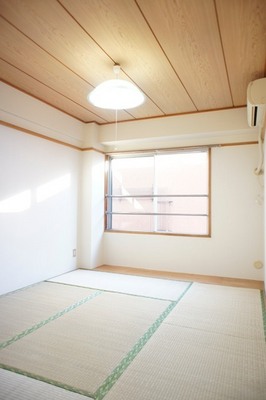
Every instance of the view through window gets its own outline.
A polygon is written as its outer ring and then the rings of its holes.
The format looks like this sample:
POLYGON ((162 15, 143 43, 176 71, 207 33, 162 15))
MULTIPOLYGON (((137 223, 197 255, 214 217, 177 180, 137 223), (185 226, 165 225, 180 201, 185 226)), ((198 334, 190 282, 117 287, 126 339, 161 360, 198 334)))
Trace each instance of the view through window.
POLYGON ((210 150, 206 149, 189 151, 185 150, 173 153, 173 152, 159 154, 138 155, 123 157, 109 157, 108 189, 106 196, 106 228, 110 230, 138 232, 155 232, 160 233, 209 236, 209 155, 210 150))

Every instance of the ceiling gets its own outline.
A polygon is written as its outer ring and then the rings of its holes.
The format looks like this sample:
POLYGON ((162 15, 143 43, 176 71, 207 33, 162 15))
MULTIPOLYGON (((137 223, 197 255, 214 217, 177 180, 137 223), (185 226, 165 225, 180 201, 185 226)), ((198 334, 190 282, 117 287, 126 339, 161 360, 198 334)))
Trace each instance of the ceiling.
POLYGON ((88 93, 102 81, 114 78, 113 63, 121 64, 120 78, 132 81, 145 93, 146 99, 144 104, 131 110, 118 112, 118 120, 131 120, 245 106, 247 85, 252 80, 266 76, 266 0, 0 0, 1 23, 0 28, 0 76, 4 82, 84 122, 108 123, 115 121, 115 112, 94 107, 87 100, 88 93))

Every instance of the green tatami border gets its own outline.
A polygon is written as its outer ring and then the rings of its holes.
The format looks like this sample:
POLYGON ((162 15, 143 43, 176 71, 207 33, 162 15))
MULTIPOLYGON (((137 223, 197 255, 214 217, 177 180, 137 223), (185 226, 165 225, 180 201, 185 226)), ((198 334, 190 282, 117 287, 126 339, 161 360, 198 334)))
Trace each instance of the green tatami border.
POLYGON ((40 322, 27 329, 7 340, 1 343, 0 344, 0 350, 10 345, 20 339, 24 337, 42 327, 50 322, 55 320, 59 318, 69 312, 84 304, 98 296, 102 294, 102 291, 96 290, 95 292, 90 295, 67 307, 53 315, 48 318, 48 319, 40 321, 40 322))
POLYGON ((131 363, 149 340, 157 330, 165 319, 179 302, 182 298, 192 286, 193 282, 191 282, 182 293, 177 300, 171 302, 150 327, 121 361, 111 374, 107 377, 103 383, 97 390, 92 397, 96 400, 102 400, 119 378, 124 372, 131 363))
MULTIPOLYGON (((184 290, 177 300, 173 301, 167 301, 169 304, 143 335, 140 338, 133 347, 126 355, 109 376, 108 376, 94 393, 77 388, 64 383, 60 382, 14 367, 0 363, 0 368, 49 384, 96 400, 101 400, 109 391, 130 364, 166 318, 182 298, 189 289, 193 283, 192 281, 184 290)), ((46 324, 56 319, 82 304, 83 304, 101 294, 105 294, 105 291, 96 291, 96 292, 51 317, 46 320, 39 323, 17 335, 3 343, 0 349, 9 345, 40 328, 46 324)), ((157 300, 164 301, 161 299, 154 299, 157 300)), ((124 296, 128 294, 120 294, 124 296)))
MULTIPOLYGON (((190 289, 194 282, 191 282, 183 291, 180 295, 177 300, 172 301, 166 300, 168 304, 164 310, 154 321, 128 352, 121 360, 106 379, 102 383, 94 393, 59 382, 37 375, 4 364, 0 364, 0 368, 26 376, 58 387, 96 400, 102 400, 109 392, 130 365, 159 328, 168 316, 190 289)), ((56 319, 75 308, 100 295, 106 292, 111 293, 118 293, 127 296, 128 294, 124 293, 107 291, 103 290, 99 290, 74 304, 64 309, 64 310, 24 331, 20 334, 3 343, 5 346, 0 345, 0 349, 5 347, 28 334, 40 328, 47 323, 56 319)), ((263 326, 264 332, 264 337, 266 342, 266 316, 265 293, 263 290, 259 290, 260 294, 263 326)), ((163 301, 164 300, 159 298, 155 300, 163 301)))

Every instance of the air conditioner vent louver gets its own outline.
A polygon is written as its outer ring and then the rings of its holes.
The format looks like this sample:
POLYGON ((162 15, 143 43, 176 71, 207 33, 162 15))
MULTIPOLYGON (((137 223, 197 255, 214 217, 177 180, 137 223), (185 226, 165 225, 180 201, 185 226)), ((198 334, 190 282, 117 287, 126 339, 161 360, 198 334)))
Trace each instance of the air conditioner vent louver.
POLYGON ((258 126, 263 123, 266 110, 266 78, 262 78, 249 83, 247 91, 247 113, 248 123, 250 127, 258 126))

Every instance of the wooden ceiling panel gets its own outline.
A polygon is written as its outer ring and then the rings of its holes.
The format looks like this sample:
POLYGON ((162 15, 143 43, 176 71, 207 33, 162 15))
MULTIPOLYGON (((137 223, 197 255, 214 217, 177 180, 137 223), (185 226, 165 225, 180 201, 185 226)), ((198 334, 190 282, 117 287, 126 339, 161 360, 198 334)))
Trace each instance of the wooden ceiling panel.
POLYGON ((134 0, 108 0, 104 1, 92 0, 59 0, 68 10, 73 16, 115 62, 120 63, 123 70, 143 91, 165 114, 178 113, 191 111, 195 111, 196 109, 189 96, 177 77, 175 72, 164 55, 162 50, 151 32, 134 0))
POLYGON ((266 0, 44 0, 0 0, 0 60, 0 78, 11 85, 85 122, 107 123, 115 121, 115 111, 97 108, 88 102, 87 96, 94 87, 105 80, 114 78, 113 65, 118 62, 122 67, 120 77, 133 82, 146 94, 146 101, 140 107, 118 112, 118 121, 130 120, 234 107, 245 105, 248 82, 266 75, 266 0))
POLYGON ((83 79, 92 86, 95 86, 99 81, 112 78, 112 70, 109 66, 113 64, 109 58, 84 31, 58 2, 54 0, 37 1, 21 0, 11 0, 2 2, 1 7, 1 14, 10 22, 28 37, 64 65, 83 79))
MULTIPOLYGON (((113 62, 107 55, 91 38, 56 0, 47 0, 44 2, 24 0, 10 0, 3 4, 1 11, 6 20, 14 25, 29 38, 49 54, 65 66, 72 72, 90 84, 92 89, 101 81, 114 78, 113 67, 113 62)), ((159 108, 149 99, 146 99, 145 104, 141 109, 137 108, 131 113, 126 113, 122 112, 119 118, 121 120, 154 116, 163 114, 159 108)), ((100 111, 88 103, 87 107, 89 107, 96 113, 100 111)), ((129 80, 127 76, 121 71, 121 79, 129 80)))
POLYGON ((3 19, 0 26, 0 40, 1 54, 2 58, 19 69, 38 80, 41 81, 49 87, 53 87, 57 91, 69 98, 76 99, 77 103, 84 104, 87 94, 92 88, 91 86, 80 78, 73 74, 66 68, 50 56, 40 48, 28 39, 12 26, 3 19))
MULTIPOLYGON (((1 58, 25 73, 35 79, 69 99, 89 110, 90 108, 99 113, 99 109, 90 105, 87 100, 87 95, 94 88, 81 78, 74 74, 67 68, 48 54, 37 45, 12 26, 6 21, 2 19, 0 27, 0 38, 1 58)), ((101 117, 107 121, 113 120, 113 112, 109 110, 101 110, 101 117)), ((119 118, 126 120, 131 118, 126 112, 122 112, 119 118)))
POLYGON ((217 10, 222 40, 232 93, 234 105, 237 106, 246 104, 246 90, 250 81, 261 78, 265 76, 266 46, 266 0, 216 0, 217 10))
POLYGON ((19 70, 11 65, 0 59, 0 74, 4 82, 12 82, 12 86, 18 88, 27 94, 30 94, 36 98, 66 113, 71 116, 76 118, 84 122, 92 121, 93 120, 100 124, 108 122, 105 120, 81 106, 61 95, 57 92, 19 70))
POLYGON ((148 22, 174 68, 193 100, 199 110, 227 107, 231 107, 232 103, 220 39, 215 10, 213 0, 193 0, 185 1, 179 0, 175 1, 171 0, 137 0, 140 8, 146 17, 148 22))

